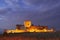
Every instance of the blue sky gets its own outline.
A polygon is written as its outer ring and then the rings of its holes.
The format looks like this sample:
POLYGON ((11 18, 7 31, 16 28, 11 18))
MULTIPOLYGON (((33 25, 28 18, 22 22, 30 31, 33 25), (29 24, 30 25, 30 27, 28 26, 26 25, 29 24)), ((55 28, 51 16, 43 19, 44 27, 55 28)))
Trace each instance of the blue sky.
POLYGON ((38 24, 41 25, 47 25, 47 26, 56 28, 57 30, 60 29, 60 0, 0 0, 0 29, 4 29, 2 30, 7 29, 14 29, 16 24, 23 24, 24 20, 31 20, 33 24, 38 25, 38 24))

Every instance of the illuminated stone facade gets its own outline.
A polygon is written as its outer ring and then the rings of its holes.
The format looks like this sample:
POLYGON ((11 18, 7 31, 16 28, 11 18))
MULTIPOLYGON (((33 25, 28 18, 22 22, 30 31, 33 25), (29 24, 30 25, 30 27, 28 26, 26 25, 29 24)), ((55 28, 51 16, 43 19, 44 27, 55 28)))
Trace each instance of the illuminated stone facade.
MULTIPOLYGON (((24 25, 23 26, 27 29, 20 29, 18 24, 15 30, 7 30, 4 32, 9 33, 17 33, 28 32, 54 32, 53 28, 49 30, 47 26, 38 26, 32 25, 31 21, 30 20, 26 20, 25 22, 24 20, 24 25)), ((21 25, 20 24, 20 26, 21 26, 21 25)))

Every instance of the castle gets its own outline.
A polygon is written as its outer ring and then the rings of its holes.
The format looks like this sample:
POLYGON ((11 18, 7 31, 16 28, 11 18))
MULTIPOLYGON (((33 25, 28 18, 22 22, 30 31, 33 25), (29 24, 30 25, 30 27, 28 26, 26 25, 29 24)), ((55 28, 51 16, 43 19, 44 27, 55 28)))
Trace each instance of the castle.
POLYGON ((12 30, 6 30, 3 32, 10 33, 17 33, 30 32, 54 32, 54 29, 53 28, 49 29, 48 30, 48 26, 37 26, 33 25, 31 21, 30 20, 26 20, 25 22, 24 20, 24 25, 20 25, 16 25, 16 29, 12 30), (21 29, 22 26, 26 29, 21 29))

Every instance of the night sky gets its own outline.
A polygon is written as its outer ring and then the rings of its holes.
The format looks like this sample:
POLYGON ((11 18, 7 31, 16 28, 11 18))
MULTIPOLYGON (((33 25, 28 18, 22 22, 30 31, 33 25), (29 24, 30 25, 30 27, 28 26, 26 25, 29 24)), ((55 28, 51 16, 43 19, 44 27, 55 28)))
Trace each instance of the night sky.
POLYGON ((31 20, 34 25, 42 25, 50 27, 48 28, 53 27, 58 30, 60 29, 60 0, 0 0, 0 31, 4 30, 5 29, 15 29, 16 26, 14 25, 19 24, 23 24, 24 20, 31 20))

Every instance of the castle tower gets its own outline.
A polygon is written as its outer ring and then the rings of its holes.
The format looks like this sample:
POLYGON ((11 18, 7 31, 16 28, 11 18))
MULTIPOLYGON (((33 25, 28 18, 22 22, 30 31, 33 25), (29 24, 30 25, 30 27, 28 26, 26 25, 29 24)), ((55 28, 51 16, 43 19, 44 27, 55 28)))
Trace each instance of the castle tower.
POLYGON ((27 28, 31 27, 31 21, 30 20, 26 20, 25 22, 24 20, 24 26, 27 28))

